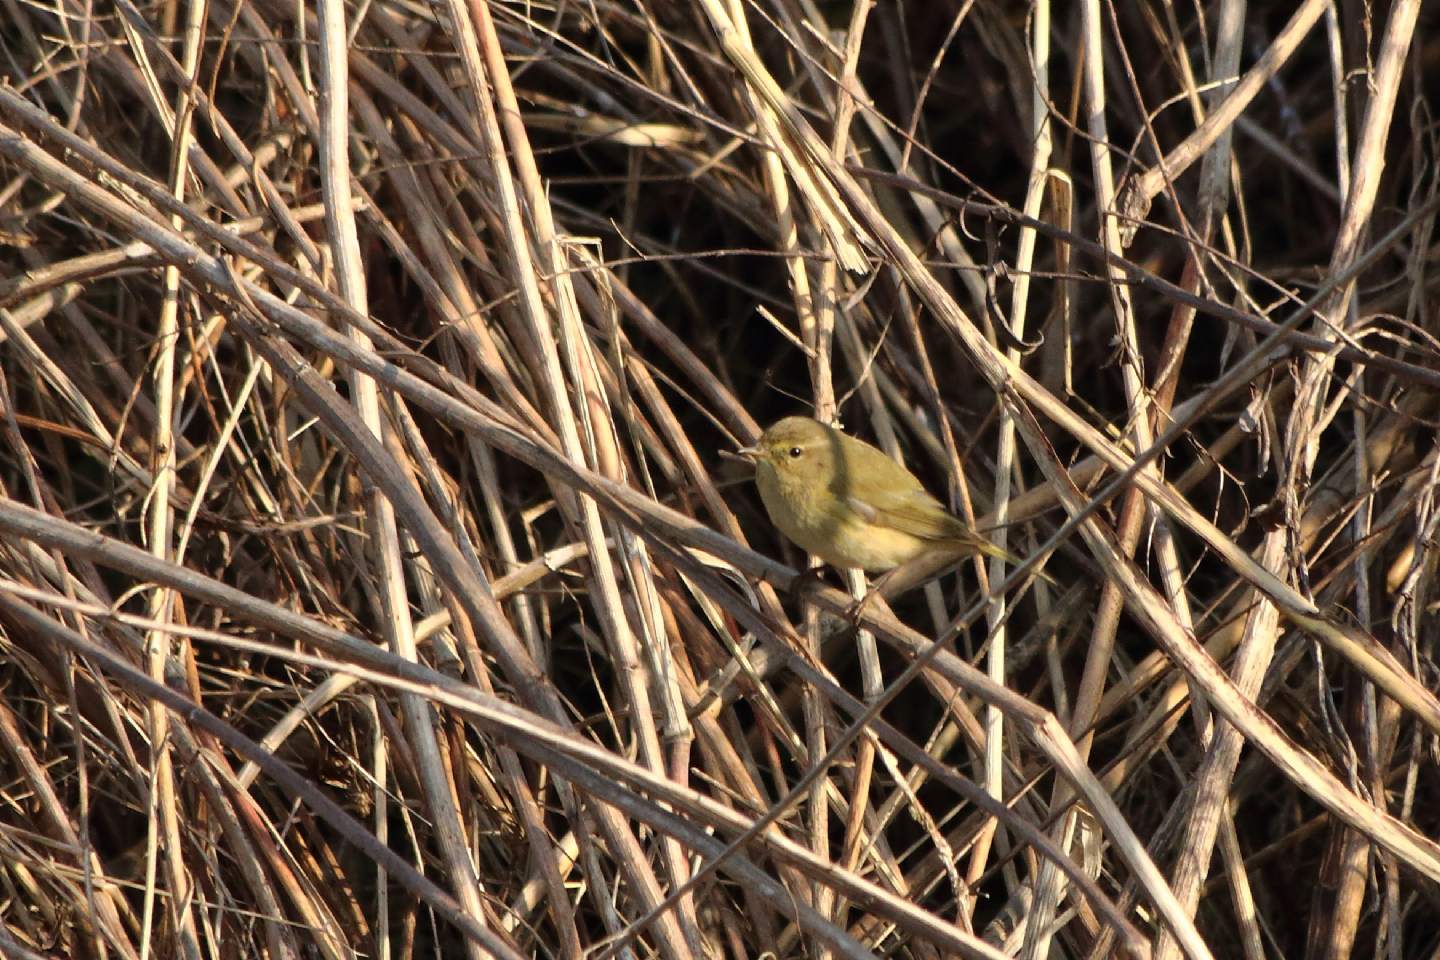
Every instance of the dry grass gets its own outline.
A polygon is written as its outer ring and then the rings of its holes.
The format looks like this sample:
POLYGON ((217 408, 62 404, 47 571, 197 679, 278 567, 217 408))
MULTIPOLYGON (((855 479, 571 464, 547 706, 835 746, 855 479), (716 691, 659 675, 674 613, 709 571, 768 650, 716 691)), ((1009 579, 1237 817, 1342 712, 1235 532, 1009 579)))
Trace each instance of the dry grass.
POLYGON ((1436 347, 1438 21, 1418 3, 1011 4, 691 0, 687 2, 360 2, 0 2, 0 548, 0 955, 19 957, 1109 957, 1430 957, 1440 952, 1435 581, 1440 370, 1436 347), (742 471, 719 456, 780 415, 807 409, 881 443, 1028 564, 968 566, 845 617, 860 583, 791 591, 804 559, 769 526, 742 471))

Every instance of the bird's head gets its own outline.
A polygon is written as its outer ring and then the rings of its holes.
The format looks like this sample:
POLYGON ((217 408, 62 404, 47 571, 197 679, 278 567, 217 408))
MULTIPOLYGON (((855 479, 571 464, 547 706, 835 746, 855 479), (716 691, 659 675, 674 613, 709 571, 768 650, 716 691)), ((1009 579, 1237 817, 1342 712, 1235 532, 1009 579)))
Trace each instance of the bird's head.
POLYGON ((806 474, 817 475, 826 472, 836 455, 838 442, 832 429, 813 419, 800 416, 793 416, 778 421, 766 430, 754 445, 739 450, 738 454, 758 466, 767 465, 783 478, 806 474))

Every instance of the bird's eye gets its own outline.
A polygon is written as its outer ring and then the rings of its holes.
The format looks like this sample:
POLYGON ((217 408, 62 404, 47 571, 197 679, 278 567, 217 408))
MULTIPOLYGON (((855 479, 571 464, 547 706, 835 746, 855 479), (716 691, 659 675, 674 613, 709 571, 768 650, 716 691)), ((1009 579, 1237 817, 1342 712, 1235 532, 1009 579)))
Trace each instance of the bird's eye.
POLYGON ((801 456, 803 452, 802 448, 798 446, 792 446, 788 452, 789 456, 793 459, 801 456))

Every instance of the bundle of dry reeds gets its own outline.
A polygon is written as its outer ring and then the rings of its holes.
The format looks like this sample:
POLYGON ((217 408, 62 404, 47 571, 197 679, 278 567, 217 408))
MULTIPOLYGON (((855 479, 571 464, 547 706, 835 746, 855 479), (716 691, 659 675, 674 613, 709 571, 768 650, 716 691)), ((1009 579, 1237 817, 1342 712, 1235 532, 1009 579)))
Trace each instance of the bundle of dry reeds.
POLYGON ((1420 3, 900 3, 743 0, 525 2, 2 0, 0 117, 0 956, 109 958, 348 957, 1428 957, 1440 950, 1435 573, 1440 385, 1435 292, 1440 32, 1420 3), (769 525, 743 469, 721 457, 781 415, 834 419, 900 458, 992 540, 1048 573, 975 562, 857 608, 857 578, 798 578, 807 561, 769 525))

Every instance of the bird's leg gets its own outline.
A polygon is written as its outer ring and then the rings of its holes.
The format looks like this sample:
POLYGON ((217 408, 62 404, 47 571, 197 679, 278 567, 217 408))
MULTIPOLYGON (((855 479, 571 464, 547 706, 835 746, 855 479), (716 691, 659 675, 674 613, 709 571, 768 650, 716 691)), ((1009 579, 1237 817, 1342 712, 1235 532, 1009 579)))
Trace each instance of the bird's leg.
POLYGON ((808 567, 799 574, 791 583, 789 591, 796 600, 802 599, 807 592, 818 587, 823 584, 825 567, 822 563, 817 565, 808 567))
POLYGON ((864 594, 853 602, 847 610, 846 617, 858 630, 860 626, 860 621, 865 611, 873 599, 879 595, 899 568, 897 567, 886 572, 869 584, 864 594))

